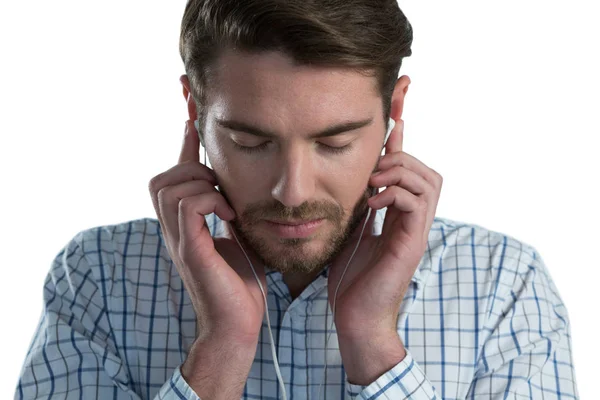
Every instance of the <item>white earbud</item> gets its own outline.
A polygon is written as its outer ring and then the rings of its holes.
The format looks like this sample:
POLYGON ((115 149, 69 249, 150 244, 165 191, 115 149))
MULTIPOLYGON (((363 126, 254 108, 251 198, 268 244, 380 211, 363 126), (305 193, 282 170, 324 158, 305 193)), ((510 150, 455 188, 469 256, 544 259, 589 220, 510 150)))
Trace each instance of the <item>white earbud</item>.
POLYGON ((389 120, 389 126, 385 136, 384 143, 384 147, 390 135, 395 126, 395 120, 391 118, 389 120))

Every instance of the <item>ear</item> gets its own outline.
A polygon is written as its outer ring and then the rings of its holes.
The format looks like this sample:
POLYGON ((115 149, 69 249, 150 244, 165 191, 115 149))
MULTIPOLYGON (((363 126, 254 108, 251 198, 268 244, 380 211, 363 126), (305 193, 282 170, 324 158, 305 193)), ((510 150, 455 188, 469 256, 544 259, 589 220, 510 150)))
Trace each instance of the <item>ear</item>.
POLYGON ((406 75, 402 75, 397 81, 392 95, 391 103, 391 107, 390 118, 394 119, 397 122, 402 119, 403 110, 405 97, 409 86, 411 82, 410 78, 406 75))
POLYGON ((182 83, 183 89, 182 87, 184 97, 187 104, 189 119, 193 121, 197 120, 197 109, 195 101, 191 93, 191 87, 189 81, 188 76, 184 74, 180 78, 180 82, 182 83))
POLYGON ((184 74, 180 78, 183 88, 182 87, 184 97, 186 101, 190 120, 194 121, 194 127, 195 127, 202 146, 204 147, 204 141, 203 134, 197 125, 197 109, 195 101, 191 93, 191 87, 189 81, 188 76, 184 74))

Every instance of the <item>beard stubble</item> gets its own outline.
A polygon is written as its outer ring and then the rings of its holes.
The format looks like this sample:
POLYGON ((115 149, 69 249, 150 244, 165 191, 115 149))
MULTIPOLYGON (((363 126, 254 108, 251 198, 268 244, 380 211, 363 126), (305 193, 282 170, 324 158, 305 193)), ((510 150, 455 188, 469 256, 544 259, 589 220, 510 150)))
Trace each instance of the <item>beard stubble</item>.
MULTIPOLYGON (((248 205, 240 216, 229 222, 235 230, 236 235, 246 250, 250 248, 264 266, 282 273, 295 273, 312 274, 321 270, 338 256, 365 216, 368 206, 367 201, 371 193, 371 188, 367 188, 355 204, 348 219, 347 212, 337 204, 323 201, 311 202, 306 202, 297 207, 287 207, 278 201, 256 203, 248 205), (257 234, 256 225, 265 219, 276 220, 286 220, 293 219, 312 220, 322 218, 332 224, 333 230, 324 238, 325 244, 320 252, 308 251, 309 244, 315 238, 280 238, 275 246, 257 234)), ((228 197, 220 186, 219 191, 229 201, 228 197)))

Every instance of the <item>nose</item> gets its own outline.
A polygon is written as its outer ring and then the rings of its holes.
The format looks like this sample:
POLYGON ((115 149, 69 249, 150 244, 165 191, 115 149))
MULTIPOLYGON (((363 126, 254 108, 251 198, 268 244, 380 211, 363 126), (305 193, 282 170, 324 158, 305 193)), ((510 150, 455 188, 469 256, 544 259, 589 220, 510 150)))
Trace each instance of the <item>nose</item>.
POLYGON ((302 146, 290 146, 286 151, 282 151, 280 161, 276 167, 281 171, 276 171, 277 179, 276 183, 272 190, 272 196, 287 207, 297 207, 307 201, 314 199, 315 185, 315 172, 317 167, 311 159, 310 151, 302 146))

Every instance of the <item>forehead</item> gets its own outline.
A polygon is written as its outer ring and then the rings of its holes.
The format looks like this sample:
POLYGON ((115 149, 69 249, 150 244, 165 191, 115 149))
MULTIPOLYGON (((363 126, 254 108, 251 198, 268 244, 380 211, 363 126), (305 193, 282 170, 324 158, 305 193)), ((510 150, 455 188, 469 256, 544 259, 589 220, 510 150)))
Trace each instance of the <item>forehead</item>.
POLYGON ((298 124, 310 117, 311 125, 331 122, 332 116, 338 119, 355 119, 359 116, 375 115, 374 111, 381 109, 381 100, 376 88, 376 78, 362 75, 346 68, 296 65, 291 58, 280 52, 256 53, 244 53, 228 49, 219 58, 213 68, 211 87, 208 99, 209 108, 218 115, 230 117, 240 114, 248 119, 263 122, 267 119, 298 124))

